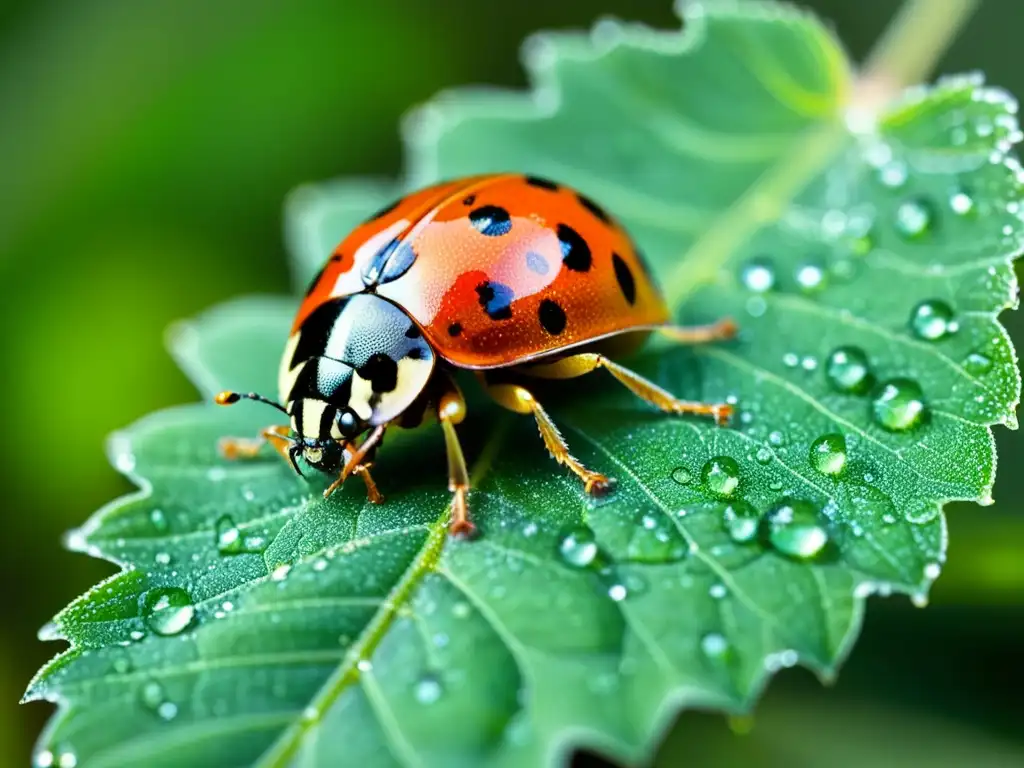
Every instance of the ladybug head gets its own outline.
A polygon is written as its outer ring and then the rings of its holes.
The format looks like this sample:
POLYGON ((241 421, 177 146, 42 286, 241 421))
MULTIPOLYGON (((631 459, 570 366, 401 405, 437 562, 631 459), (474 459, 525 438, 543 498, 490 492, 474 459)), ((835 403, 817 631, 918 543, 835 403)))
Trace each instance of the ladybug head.
POLYGON ((289 402, 288 408, 257 393, 241 393, 226 391, 215 396, 215 402, 221 405, 231 405, 244 398, 267 404, 290 416, 292 435, 275 433, 275 438, 291 443, 286 452, 297 474, 302 474, 297 458, 301 456, 313 468, 329 474, 339 473, 351 455, 349 442, 371 426, 364 421, 350 408, 338 408, 325 401, 315 398, 302 398, 289 402))

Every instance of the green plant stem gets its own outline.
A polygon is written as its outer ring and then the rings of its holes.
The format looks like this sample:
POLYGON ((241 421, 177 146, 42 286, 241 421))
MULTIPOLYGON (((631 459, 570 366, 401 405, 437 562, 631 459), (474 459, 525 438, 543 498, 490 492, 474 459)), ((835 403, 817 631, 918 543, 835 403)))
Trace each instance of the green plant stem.
POLYGON ((903 88, 925 80, 938 60, 977 8, 980 0, 907 0, 874 47, 863 68, 860 78, 859 98, 854 98, 857 106, 879 108, 896 97, 903 88))

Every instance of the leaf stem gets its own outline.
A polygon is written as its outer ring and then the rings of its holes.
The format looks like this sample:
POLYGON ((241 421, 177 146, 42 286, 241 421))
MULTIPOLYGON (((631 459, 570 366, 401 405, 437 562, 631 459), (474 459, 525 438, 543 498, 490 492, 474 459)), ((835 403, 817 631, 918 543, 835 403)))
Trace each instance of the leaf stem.
POLYGON ((858 79, 858 88, 853 100, 856 108, 877 112, 908 86, 923 81, 960 30, 967 22, 979 4, 979 0, 908 0, 901 8, 869 55, 858 79))

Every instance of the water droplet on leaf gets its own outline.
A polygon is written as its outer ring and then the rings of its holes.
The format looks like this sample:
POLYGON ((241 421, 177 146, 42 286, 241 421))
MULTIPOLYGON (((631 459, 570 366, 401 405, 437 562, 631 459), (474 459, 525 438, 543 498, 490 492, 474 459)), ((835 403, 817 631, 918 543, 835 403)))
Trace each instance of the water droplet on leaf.
POLYGON ((424 674, 415 684, 414 689, 414 695, 417 701, 422 704, 430 704, 434 703, 440 699, 444 691, 441 681, 435 674, 424 674))
POLYGON ((665 514, 648 514, 641 517, 640 525, 635 527, 627 548, 627 558, 635 562, 656 563, 674 562, 682 559, 687 553, 687 545, 672 520, 665 514))
POLYGON ((746 543, 752 541, 757 535, 761 516, 753 506, 747 502, 740 500, 735 500, 723 509, 723 523, 731 539, 738 543, 746 543))
POLYGON ((706 462, 701 471, 702 481, 711 493, 720 496, 729 497, 736 489, 740 480, 740 468, 734 459, 728 456, 717 456, 706 462))
POLYGON ((887 187, 893 189, 902 187, 906 183, 908 176, 908 168, 905 162, 893 160, 887 163, 878 169, 878 177, 880 182, 887 187))
POLYGON ((966 371, 972 375, 981 375, 987 372, 991 369, 992 362, 990 358, 980 353, 971 353, 964 359, 964 367, 966 371))
POLYGON ((178 634, 190 625, 195 615, 195 608, 191 598, 185 590, 177 587, 163 587, 147 591, 143 596, 143 612, 147 624, 155 633, 166 636, 178 634))
POLYGON ((926 408, 921 387, 914 381, 904 378, 895 378, 882 384, 872 404, 873 414, 876 422, 886 429, 892 431, 904 431, 917 425, 923 418, 926 408))
POLYGON ((742 267, 740 275, 742 282, 747 289, 758 293, 762 293, 772 289, 775 284, 775 276, 774 267, 770 261, 764 258, 756 258, 750 260, 742 267))
POLYGON ((676 483, 683 485, 689 484, 693 476, 688 468, 681 466, 674 469, 671 476, 676 483))
POLYGON ((764 518, 770 543, 778 552, 792 557, 804 559, 813 557, 823 549, 828 541, 828 535, 815 506, 808 501, 786 498, 771 508, 764 518))
POLYGON ((932 206, 924 200, 919 198, 903 202, 897 209, 895 223, 897 231, 907 240, 915 240, 924 237, 934 226, 935 215, 932 206))
POLYGON ((796 281, 800 288, 805 293, 815 293, 826 287, 826 274, 824 268, 818 263, 809 262, 798 267, 795 274, 796 281))
POLYGON ((957 329, 952 308, 943 301, 935 300, 928 300, 917 304, 911 312, 909 323, 911 329, 918 338, 932 341, 941 339, 957 329))
POLYGON ((845 437, 841 434, 826 434, 816 439, 812 444, 810 450, 810 462, 817 471, 829 475, 839 475, 844 469, 847 459, 847 449, 845 437))
POLYGON ((578 526, 567 531, 559 543, 559 555, 563 562, 574 568, 587 568, 594 564, 599 551, 593 532, 588 527, 578 526))
POLYGON ((973 198, 963 190, 957 190, 950 196, 949 203, 951 209, 955 214, 963 216, 969 214, 974 211, 975 205, 973 198))
POLYGON ((873 379, 866 353, 858 347, 844 346, 836 349, 830 354, 825 369, 827 378, 832 387, 840 392, 852 394, 863 394, 870 389, 873 379))

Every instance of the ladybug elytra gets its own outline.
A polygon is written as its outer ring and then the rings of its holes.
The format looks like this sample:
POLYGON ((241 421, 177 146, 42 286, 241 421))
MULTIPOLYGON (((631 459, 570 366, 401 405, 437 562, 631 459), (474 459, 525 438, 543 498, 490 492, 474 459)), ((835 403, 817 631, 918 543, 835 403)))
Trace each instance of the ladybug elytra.
POLYGON ((472 369, 486 390, 501 407, 533 416, 550 455, 580 478, 589 494, 608 490, 610 479, 575 460, 560 432, 530 390, 529 379, 569 379, 603 368, 640 398, 668 413, 710 415, 721 425, 731 417, 731 405, 683 401, 613 360, 638 348, 653 331, 684 344, 732 338, 736 328, 730 320, 689 328, 672 325, 667 307, 630 238, 604 210, 587 197, 563 185, 530 176, 498 174, 446 182, 408 195, 355 228, 336 248, 311 285, 295 319, 279 369, 279 394, 283 405, 255 393, 220 392, 215 401, 225 405, 246 398, 271 404, 289 416, 289 425, 266 428, 256 440, 230 438, 220 444, 228 457, 251 457, 267 441, 301 473, 298 456, 318 470, 338 476, 323 494, 327 497, 353 473, 363 477, 371 503, 383 501, 370 474, 374 454, 386 429, 418 426, 428 414, 436 416, 445 434, 452 504, 451 532, 472 533, 468 504, 469 478, 455 426, 464 419, 467 406, 452 376, 453 369, 472 369))

